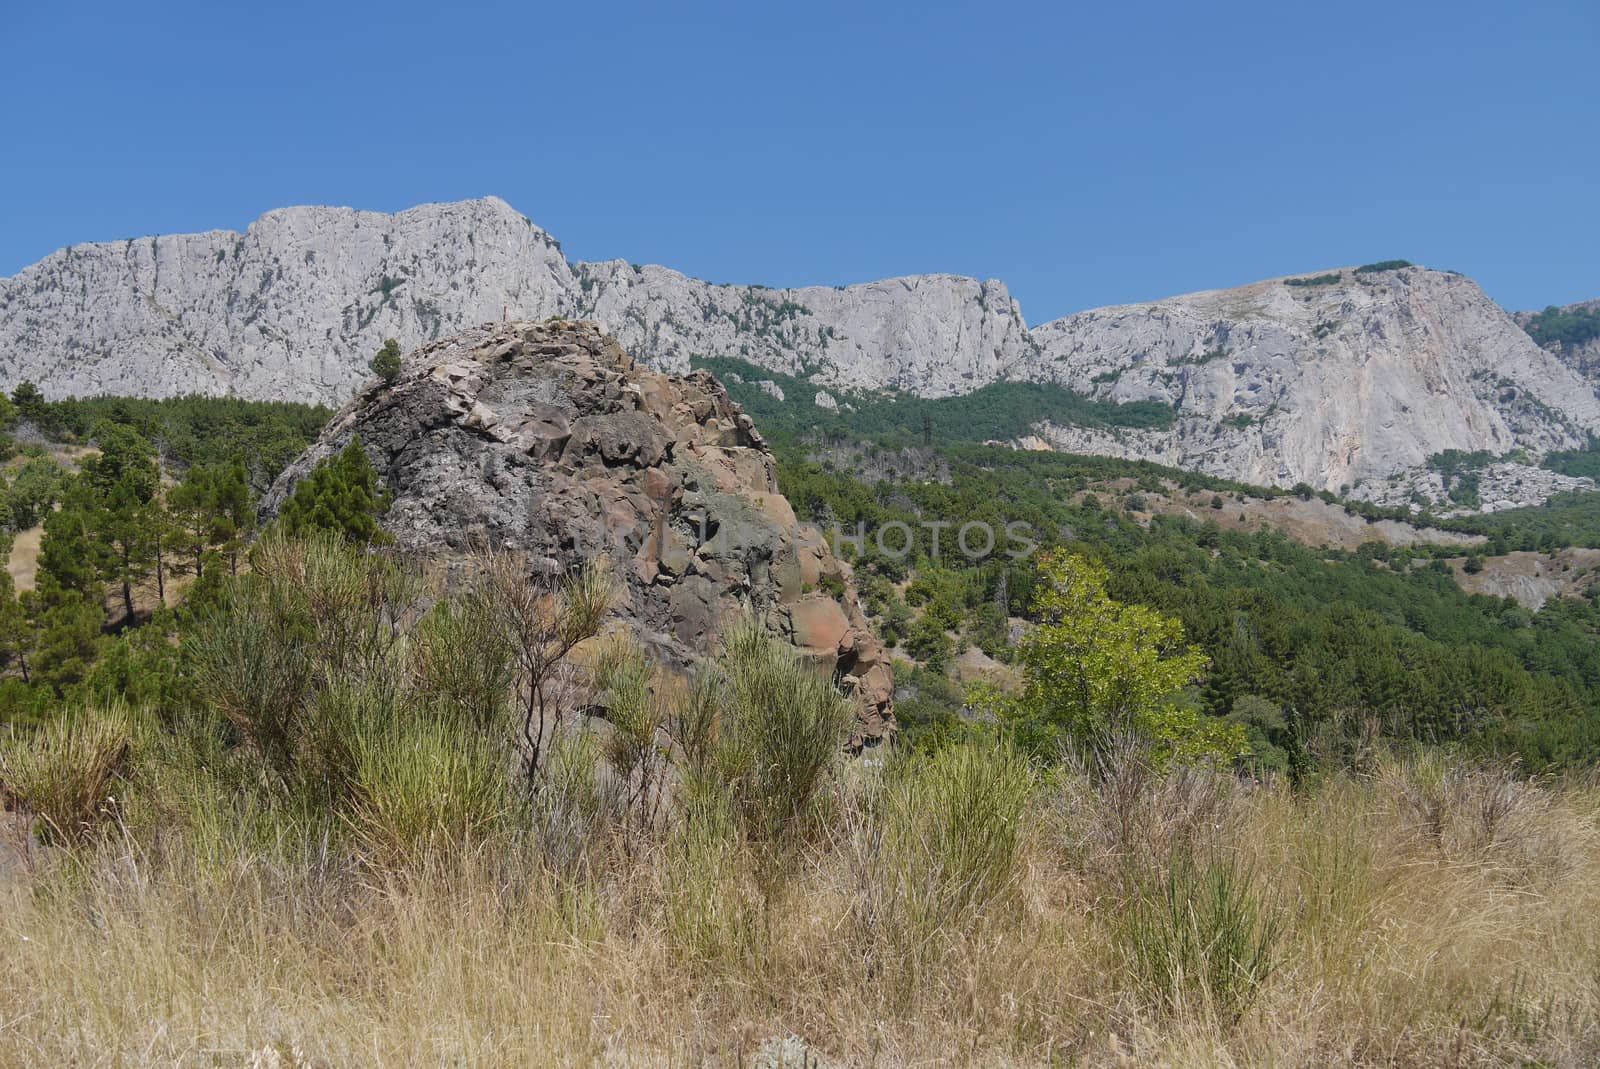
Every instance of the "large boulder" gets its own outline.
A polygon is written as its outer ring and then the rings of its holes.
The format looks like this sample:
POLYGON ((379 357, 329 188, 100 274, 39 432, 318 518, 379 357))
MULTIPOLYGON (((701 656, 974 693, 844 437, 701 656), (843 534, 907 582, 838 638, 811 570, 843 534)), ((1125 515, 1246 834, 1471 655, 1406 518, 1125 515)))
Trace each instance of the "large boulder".
POLYGON ((777 486, 774 459, 753 424, 709 373, 667 376, 639 366, 614 339, 587 322, 486 324, 412 352, 393 383, 372 382, 335 416, 314 445, 283 474, 262 503, 265 516, 275 515, 296 482, 358 435, 394 499, 382 525, 405 548, 450 556, 488 545, 527 553, 531 570, 568 568, 585 559, 603 558, 620 582, 616 610, 641 639, 674 664, 687 665, 714 652, 723 630, 742 613, 753 612, 776 634, 793 643, 859 700, 854 745, 874 744, 894 731, 890 666, 860 607, 849 564, 835 557, 819 530, 799 523, 777 486))

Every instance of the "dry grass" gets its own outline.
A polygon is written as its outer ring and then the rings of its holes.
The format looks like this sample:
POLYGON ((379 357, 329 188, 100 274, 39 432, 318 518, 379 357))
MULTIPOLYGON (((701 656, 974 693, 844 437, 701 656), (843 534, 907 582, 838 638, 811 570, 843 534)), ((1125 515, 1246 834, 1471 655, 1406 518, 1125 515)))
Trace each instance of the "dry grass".
POLYGON ((43 535, 43 525, 37 525, 15 533, 7 566, 16 590, 20 592, 34 589, 37 577, 38 561, 43 535))
POLYGON ((1529 785, 1499 773, 1425 761, 1387 764, 1369 778, 1336 777, 1301 795, 1274 786, 1246 792, 1200 773, 1141 780, 1130 797, 1105 773, 1062 775, 1033 789, 1017 857, 1001 872, 1007 888, 926 954, 891 954, 858 919, 882 890, 862 885, 860 859, 876 833, 873 767, 850 768, 823 808, 831 814, 769 905, 753 892, 732 824, 679 825, 623 853, 598 833, 585 846, 597 861, 579 877, 553 877, 533 832, 509 827, 403 869, 375 869, 314 824, 262 823, 224 790, 198 794, 190 809, 221 808, 210 821, 168 816, 160 833, 116 826, 98 846, 42 858, 0 890, 0 1065, 747 1065, 770 1036, 803 1036, 828 1065, 1589 1066, 1600 1060, 1600 841, 1593 784, 1529 785), (1272 970, 1244 1002, 1218 1003, 1203 982, 1144 982, 1126 922, 1131 899, 1187 861, 1226 862, 1276 929, 1272 970), (721 953, 690 945, 709 924, 726 938, 721 953))

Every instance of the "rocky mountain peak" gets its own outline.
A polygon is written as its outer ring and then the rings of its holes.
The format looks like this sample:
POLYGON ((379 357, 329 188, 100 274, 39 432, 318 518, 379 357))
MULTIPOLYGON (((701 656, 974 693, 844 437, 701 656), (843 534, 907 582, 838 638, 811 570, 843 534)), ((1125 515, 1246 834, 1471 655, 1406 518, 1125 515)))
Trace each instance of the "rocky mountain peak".
POLYGON ((774 631, 833 672, 841 686, 860 700, 857 744, 877 741, 893 731, 892 679, 887 657, 861 612, 849 564, 835 557, 819 530, 800 524, 777 486, 774 459, 753 424, 709 373, 669 376, 640 367, 616 340, 588 322, 490 323, 429 344, 410 354, 394 382, 371 381, 336 416, 316 443, 279 479, 262 506, 270 517, 315 464, 359 437, 395 501, 382 523, 401 546, 448 555, 486 544, 526 553, 533 568, 564 569, 584 559, 604 559, 620 583, 620 612, 638 636, 674 662, 685 665, 714 651, 720 632, 742 612, 754 612, 774 631))

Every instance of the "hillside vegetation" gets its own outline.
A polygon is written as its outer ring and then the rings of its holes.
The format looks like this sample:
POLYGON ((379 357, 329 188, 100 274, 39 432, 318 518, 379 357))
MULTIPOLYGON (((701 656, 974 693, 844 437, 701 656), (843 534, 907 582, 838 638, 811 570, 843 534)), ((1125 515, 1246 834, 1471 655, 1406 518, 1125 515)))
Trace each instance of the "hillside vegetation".
MULTIPOLYGON (((1463 765, 1419 749, 1366 744, 1349 752, 1344 772, 1250 785, 1126 730, 1096 731, 1078 758, 1031 759, 996 731, 976 730, 933 751, 845 762, 838 748, 849 709, 825 682, 759 628, 734 628, 720 658, 692 681, 658 676, 623 634, 599 634, 608 581, 590 572, 535 589, 507 557, 470 561, 469 582, 444 596, 408 563, 322 536, 259 543, 249 572, 225 581, 182 642, 198 700, 190 707, 89 706, 0 748, 0 785, 40 822, 0 885, 0 1063, 149 1065, 582 1064, 957 1064, 1590 1065, 1600 1054, 1600 946, 1593 937, 1600 859, 1594 783, 1583 779, 1529 783, 1497 765, 1463 765), (584 722, 559 697, 564 664, 585 665, 608 716, 584 722)), ((1168 708, 1156 675, 1137 671, 1146 706, 1168 708)), ((1066 663, 1045 658, 1028 676, 1043 685, 1066 663)))
POLYGON ((941 441, 980 442, 992 439, 1007 440, 1030 434, 1034 425, 1046 417, 1061 425, 1106 428, 1165 428, 1176 418, 1171 406, 1149 401, 1119 403, 1092 399, 1053 383, 1000 381, 957 396, 929 399, 899 390, 830 391, 840 408, 827 410, 814 402, 823 388, 799 378, 777 373, 734 358, 696 360, 695 364, 742 388, 735 393, 745 410, 755 418, 763 433, 780 439, 797 434, 862 437, 885 442, 918 443, 936 427, 941 441), (770 382, 784 395, 782 400, 752 384, 770 382))
MULTIPOLYGON (((854 703, 755 620, 729 621, 718 654, 685 673, 655 665, 615 605, 618 579, 592 566, 552 575, 490 549, 442 564, 393 549, 379 523, 390 498, 357 439, 307 472, 266 531, 256 531, 254 493, 271 464, 236 450, 238 438, 288 442, 315 414, 186 403, 149 409, 104 400, 13 421, 85 445, 77 470, 11 477, 6 499, 43 523, 37 590, 0 597, 6 663, 0 731, 0 1064, 337 1066, 404 1064, 1589 1066, 1600 1058, 1600 789, 1600 603, 1556 598, 1537 612, 1459 589, 1452 543, 1312 547, 1271 529, 1219 523, 1249 496, 1303 499, 1140 463, 983 447, 1002 411, 929 402, 937 445, 907 447, 897 407, 841 409, 830 431, 803 420, 779 431, 781 488, 801 518, 834 529, 879 631, 897 650, 899 742, 847 756, 854 703), (979 554, 959 552, 959 531, 977 522, 1003 534, 979 554), (886 552, 875 536, 899 522, 908 552, 886 552), (884 429, 877 445, 847 421, 861 414, 884 429), (1200 518, 1154 508, 1183 496, 1200 518), (213 417, 236 430, 185 435, 213 417), (988 670, 961 674, 975 649, 988 670)), ((1586 537, 1582 517, 1562 536, 1508 512, 1490 539, 1586 537)))

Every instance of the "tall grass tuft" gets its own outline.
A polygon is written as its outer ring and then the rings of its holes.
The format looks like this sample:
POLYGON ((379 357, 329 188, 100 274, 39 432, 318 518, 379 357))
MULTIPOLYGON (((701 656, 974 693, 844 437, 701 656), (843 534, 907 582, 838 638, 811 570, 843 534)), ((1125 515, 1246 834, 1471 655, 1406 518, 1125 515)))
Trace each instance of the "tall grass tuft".
POLYGON ((972 930, 1013 885, 1025 836, 1025 817, 1036 784, 1028 761, 1008 744, 973 741, 950 746, 931 755, 911 757, 868 796, 866 819, 856 828, 857 892, 856 921, 862 931, 908 959, 924 959, 972 930))
POLYGON ((1166 870, 1147 880, 1132 894, 1118 929, 1119 941, 1131 971, 1155 1000, 1174 1010, 1209 1008, 1223 1021, 1237 1021, 1275 969, 1280 927, 1248 867, 1237 860, 1214 858, 1199 863, 1189 851, 1174 852, 1166 870))
POLYGON ((422 715, 403 724, 361 723, 353 743, 354 797, 347 819, 370 858, 386 867, 415 864, 437 853, 482 842, 511 810, 505 763, 498 760, 487 740, 441 718, 422 715))
POLYGON ((704 782, 693 782, 685 792, 679 815, 664 844, 664 930, 669 950, 677 960, 696 970, 730 972, 755 958, 763 938, 763 904, 749 881, 749 869, 738 822, 728 798, 704 782))
POLYGON ((661 803, 667 766, 666 738, 662 732, 669 716, 666 681, 658 677, 645 652, 635 643, 619 636, 610 641, 601 652, 593 674, 606 709, 607 729, 601 736, 601 747, 622 794, 621 814, 646 829, 653 825, 661 803))
POLYGON ((132 734, 129 718, 125 711, 84 709, 52 720, 27 736, 11 734, 0 746, 0 795, 36 816, 41 832, 47 841, 68 844, 79 843, 109 819, 108 800, 114 780, 129 757, 132 734))

